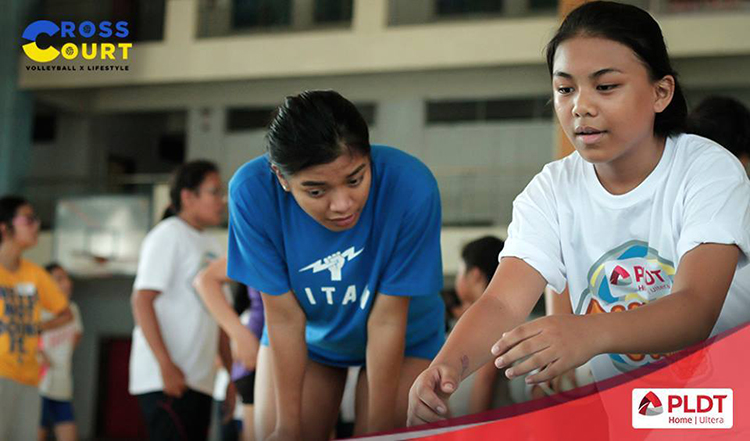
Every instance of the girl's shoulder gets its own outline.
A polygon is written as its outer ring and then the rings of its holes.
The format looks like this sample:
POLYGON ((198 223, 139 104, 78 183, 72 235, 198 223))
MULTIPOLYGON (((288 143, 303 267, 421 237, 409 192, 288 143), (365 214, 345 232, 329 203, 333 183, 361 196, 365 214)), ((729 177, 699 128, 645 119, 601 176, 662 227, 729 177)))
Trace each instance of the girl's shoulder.
POLYGON ((674 149, 674 167, 681 169, 686 176, 695 175, 702 177, 713 175, 720 178, 736 177, 740 179, 746 179, 746 173, 741 163, 731 152, 712 140, 694 134, 680 134, 670 138, 674 149))
POLYGON ((422 161, 408 153, 393 147, 382 145, 373 145, 371 149, 371 156, 373 171, 374 185, 397 187, 402 191, 431 192, 437 189, 437 181, 432 172, 422 161))
POLYGON ((41 275, 48 275, 47 271, 41 266, 33 262, 22 257, 20 260, 19 273, 24 274, 28 276, 37 277, 41 275))
POLYGON ((240 167, 231 178, 229 184, 229 190, 230 196, 236 193, 240 189, 245 188, 249 185, 255 192, 261 187, 270 182, 273 175, 268 157, 264 154, 249 161, 240 167))
POLYGON ((576 150, 570 154, 560 159, 545 164, 542 169, 532 180, 532 182, 548 186, 553 190, 580 184, 585 184, 586 167, 592 166, 584 160, 576 150))
POLYGON ((144 240, 145 243, 147 241, 151 242, 155 241, 164 244, 172 242, 180 242, 177 240, 184 232, 183 221, 178 218, 178 216, 172 216, 159 222, 149 231, 144 240))

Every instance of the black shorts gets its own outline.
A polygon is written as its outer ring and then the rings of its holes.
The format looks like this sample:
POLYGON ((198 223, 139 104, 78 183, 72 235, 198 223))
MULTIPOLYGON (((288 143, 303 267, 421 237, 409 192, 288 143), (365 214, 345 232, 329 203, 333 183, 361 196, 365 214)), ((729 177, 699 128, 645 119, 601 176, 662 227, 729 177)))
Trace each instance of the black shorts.
POLYGON ((240 395, 242 400, 243 405, 254 405, 254 392, 255 370, 246 375, 234 381, 235 386, 236 390, 240 395))
POLYGON ((138 403, 144 417, 145 423, 150 440, 187 441, 203 441, 208 439, 213 398, 203 393, 188 389, 181 398, 176 398, 165 395, 162 391, 137 395, 138 403))

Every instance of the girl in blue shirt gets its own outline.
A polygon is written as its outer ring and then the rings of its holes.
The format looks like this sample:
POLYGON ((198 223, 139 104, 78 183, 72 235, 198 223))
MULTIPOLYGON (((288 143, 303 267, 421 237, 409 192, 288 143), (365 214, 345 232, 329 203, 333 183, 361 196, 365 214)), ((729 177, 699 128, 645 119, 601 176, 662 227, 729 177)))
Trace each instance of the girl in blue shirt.
POLYGON ((337 419, 348 366, 364 366, 357 386, 357 433, 387 430, 405 425, 408 388, 419 372, 426 368, 443 343, 444 309, 441 297, 442 271, 440 248, 440 201, 436 180, 422 162, 394 148, 370 145, 367 125, 353 104, 334 91, 309 91, 286 99, 275 115, 268 132, 268 154, 246 163, 230 182, 230 209, 228 277, 261 290, 266 311, 266 325, 259 354, 256 387, 256 433, 260 439, 313 439, 328 439, 337 419))

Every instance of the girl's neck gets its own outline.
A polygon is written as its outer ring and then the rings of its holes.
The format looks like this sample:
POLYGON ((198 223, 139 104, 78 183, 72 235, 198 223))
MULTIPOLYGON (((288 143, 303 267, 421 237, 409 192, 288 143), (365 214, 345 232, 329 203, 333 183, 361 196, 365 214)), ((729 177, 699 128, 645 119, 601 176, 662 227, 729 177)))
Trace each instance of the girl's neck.
POLYGON ((598 178, 603 187, 610 193, 614 195, 626 194, 637 187, 651 174, 658 164, 664 152, 666 139, 658 137, 651 137, 639 146, 635 146, 619 157, 607 163, 595 164, 594 166, 598 178))
POLYGON ((205 227, 197 220, 195 216, 192 216, 184 212, 180 212, 177 216, 190 226, 199 231, 203 231, 205 227))
POLYGON ((10 272, 14 272, 19 269, 20 265, 22 250, 10 240, 4 240, 0 245, 0 265, 10 272))

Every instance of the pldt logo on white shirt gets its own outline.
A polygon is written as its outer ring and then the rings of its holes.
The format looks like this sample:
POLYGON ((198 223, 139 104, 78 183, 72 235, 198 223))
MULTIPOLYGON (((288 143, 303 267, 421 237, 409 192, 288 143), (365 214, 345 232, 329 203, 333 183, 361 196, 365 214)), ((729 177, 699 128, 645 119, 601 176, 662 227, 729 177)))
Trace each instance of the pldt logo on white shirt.
POLYGON ((325 270, 330 271, 331 281, 342 281, 342 270, 346 263, 354 259, 361 254, 364 248, 360 249, 359 251, 355 251, 355 247, 351 247, 342 252, 336 252, 307 266, 300 269, 299 272, 311 270, 315 273, 325 270))
MULTIPOLYGON (((671 292, 675 270, 673 262, 661 256, 657 249, 650 248, 647 242, 633 240, 625 243, 605 253, 591 266, 588 276, 588 286, 576 301, 575 314, 590 314, 626 311, 639 307, 664 296, 671 292)), ((613 365, 620 372, 626 372, 635 367, 639 367, 664 357, 664 354, 607 354, 613 365)))

